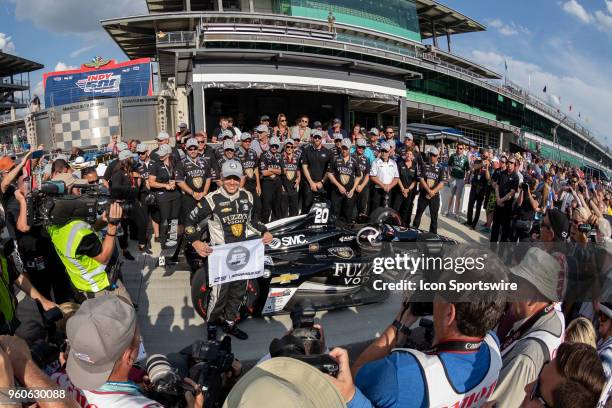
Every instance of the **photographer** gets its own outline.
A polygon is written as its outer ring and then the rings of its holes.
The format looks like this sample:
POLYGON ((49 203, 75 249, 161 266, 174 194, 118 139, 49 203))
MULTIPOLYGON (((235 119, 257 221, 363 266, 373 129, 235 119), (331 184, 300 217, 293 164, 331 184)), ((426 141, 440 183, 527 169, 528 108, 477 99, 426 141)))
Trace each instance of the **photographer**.
POLYGON ((481 210, 487 196, 489 183, 491 178, 492 166, 490 160, 490 150, 481 150, 481 159, 476 159, 473 164, 471 170, 472 175, 470 183, 471 185, 468 202, 467 217, 465 224, 469 226, 474 230, 476 229, 480 216, 481 210))
MULTIPOLYGON (((253 203, 251 193, 239 187, 243 173, 241 165, 236 161, 228 161, 223 164, 221 175, 223 179, 223 184, 221 188, 207 195, 196 207, 185 222, 185 235, 187 240, 200 257, 205 258, 211 254, 215 245, 245 241, 247 230, 258 235, 262 234, 263 244, 271 243, 272 236, 267 230, 266 226, 252 217, 253 203), (207 220, 207 228, 212 246, 202 241, 202 223, 207 220)), ((213 286, 210 290, 210 301, 208 305, 202 305, 206 310, 200 310, 200 314, 207 316, 209 337, 216 337, 216 324, 221 323, 225 332, 243 340, 248 338, 248 334, 237 328, 236 324, 239 317, 239 310, 247 288, 247 281, 242 280, 213 286)), ((207 290, 207 266, 194 277, 193 285, 202 287, 203 291, 207 290), (202 278, 202 282, 197 281, 202 278)))
POLYGON ((122 250, 124 258, 131 261, 135 259, 128 249, 128 240, 130 235, 137 236, 140 252, 144 252, 146 247, 146 219, 144 211, 136 198, 138 189, 136 179, 140 176, 134 167, 133 155, 130 150, 124 150, 119 153, 118 160, 118 164, 112 172, 109 184, 111 196, 114 196, 115 191, 121 192, 115 196, 126 196, 130 198, 125 201, 131 204, 131 209, 130 214, 126 214, 129 218, 124 217, 121 221, 121 225, 123 233, 119 238, 119 245, 122 250))
MULTIPOLYGON (((130 372, 138 358, 141 342, 136 313, 132 305, 120 297, 111 295, 85 301, 73 317, 68 320, 66 329, 69 346, 66 368, 68 379, 73 385, 80 389, 88 402, 85 406, 133 408, 139 407, 156 408, 162 405, 146 397, 139 385, 130 380, 130 372)), ((186 392, 187 407, 200 408, 204 406, 204 397, 199 386, 186 377, 185 382, 201 391, 194 395, 186 392)))
POLYGON ((511 238, 511 242, 522 242, 528 240, 534 219, 535 219, 535 214, 539 209, 537 200, 532 195, 536 185, 536 180, 532 178, 525 182, 520 185, 519 195, 514 207, 512 223, 511 238))
MULTIPOLYGON (((488 396, 480 391, 494 389, 501 367, 501 358, 498 340, 491 332, 504 311, 505 299, 497 292, 481 292, 463 292, 452 302, 445 300, 446 294, 435 294, 433 306, 433 324, 435 333, 432 348, 425 353, 410 349, 395 349, 402 346, 405 335, 410 333, 409 327, 418 319, 412 313, 414 306, 403 305, 392 323, 384 331, 358 358, 351 369, 356 379, 354 386, 350 377, 343 375, 343 368, 348 362, 348 357, 344 353, 333 350, 331 356, 339 357, 340 369, 336 384, 347 402, 353 402, 348 398, 361 399, 364 395, 368 401, 357 406, 363 407, 426 406, 436 407, 449 406, 463 406, 468 399, 473 406, 481 405, 488 396)), ((498 282, 500 278, 506 278, 506 266, 496 257, 489 252, 485 269, 474 269, 470 275, 470 281, 498 282)), ((451 253, 452 256, 482 257, 482 249, 476 248, 467 251, 462 247, 462 254, 451 253)))
MULTIPOLYGON (((104 213, 102 217, 108 224, 106 235, 102 241, 91 225, 81 220, 73 220, 61 225, 48 225, 47 231, 72 283, 73 287, 86 298, 96 297, 112 292, 129 299, 129 294, 119 279, 121 271, 115 244, 118 226, 122 218, 123 210, 120 204, 115 202, 110 205, 109 213, 104 213)), ((63 178, 67 192, 70 192, 74 184, 80 180, 63 178)), ((80 184, 87 184, 83 179, 80 184)))
POLYGON ((499 241, 504 242, 508 242, 511 234, 511 225, 512 205, 514 198, 519 186, 519 178, 515 170, 516 160, 512 155, 507 160, 505 171, 496 172, 493 177, 493 193, 495 194, 496 204, 493 216, 493 222, 491 230, 491 236, 490 240, 493 244, 499 241))

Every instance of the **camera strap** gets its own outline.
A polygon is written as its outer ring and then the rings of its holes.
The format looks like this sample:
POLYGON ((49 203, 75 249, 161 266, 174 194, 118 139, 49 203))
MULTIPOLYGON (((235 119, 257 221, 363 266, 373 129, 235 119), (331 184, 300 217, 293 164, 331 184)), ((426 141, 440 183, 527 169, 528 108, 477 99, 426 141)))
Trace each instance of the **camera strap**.
POLYGON ((515 342, 526 334, 540 318, 552 312, 554 309, 555 304, 551 303, 540 310, 540 311, 536 313, 520 326, 516 330, 512 330, 500 341, 501 345, 500 350, 503 351, 515 342))
POLYGON ((472 353, 476 352, 480 349, 483 339, 481 338, 474 338, 469 340, 450 340, 444 341, 432 347, 431 349, 424 351, 424 353, 430 355, 434 354, 447 353, 472 353))

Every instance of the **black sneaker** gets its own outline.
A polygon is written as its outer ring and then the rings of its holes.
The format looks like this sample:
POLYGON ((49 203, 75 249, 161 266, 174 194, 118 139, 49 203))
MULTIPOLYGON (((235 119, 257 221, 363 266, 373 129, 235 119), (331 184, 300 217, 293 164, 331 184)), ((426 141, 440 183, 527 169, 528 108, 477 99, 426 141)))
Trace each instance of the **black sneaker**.
POLYGON ((233 336, 240 340, 244 340, 248 339, 248 334, 242 330, 238 328, 235 324, 224 324, 223 329, 225 333, 233 336))
POLYGON ((135 260, 134 256, 127 250, 124 250, 123 252, 123 256, 126 260, 133 261, 135 260))

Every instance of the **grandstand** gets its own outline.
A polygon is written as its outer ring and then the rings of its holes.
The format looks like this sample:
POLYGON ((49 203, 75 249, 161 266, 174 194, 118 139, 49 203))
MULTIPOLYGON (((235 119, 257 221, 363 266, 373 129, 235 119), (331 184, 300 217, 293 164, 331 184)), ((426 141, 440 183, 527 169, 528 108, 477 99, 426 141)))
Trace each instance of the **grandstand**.
POLYGON ((29 73, 44 68, 41 64, 22 58, 0 51, 0 115, 5 115, 9 113, 13 110, 27 107, 30 99, 30 91, 29 73))
POLYGON ((486 30, 485 26, 460 12, 433 0, 242 0, 146 0, 149 14, 102 21, 103 27, 130 59, 149 57, 158 60, 161 85, 173 77, 175 85, 188 93, 189 117, 192 127, 213 130, 220 114, 244 116, 245 123, 255 123, 259 114, 285 112, 291 119, 304 112, 325 122, 334 117, 343 118, 345 123, 359 123, 365 127, 383 123, 395 125, 403 131, 408 123, 420 122, 459 129, 482 146, 507 147, 509 143, 521 141, 528 147, 539 143, 544 156, 605 172, 612 168, 612 157, 608 146, 602 145, 588 129, 514 84, 503 83, 499 74, 452 52, 452 39, 457 35, 471 35, 486 30), (327 18, 330 10, 336 19, 333 30, 329 31, 327 18))

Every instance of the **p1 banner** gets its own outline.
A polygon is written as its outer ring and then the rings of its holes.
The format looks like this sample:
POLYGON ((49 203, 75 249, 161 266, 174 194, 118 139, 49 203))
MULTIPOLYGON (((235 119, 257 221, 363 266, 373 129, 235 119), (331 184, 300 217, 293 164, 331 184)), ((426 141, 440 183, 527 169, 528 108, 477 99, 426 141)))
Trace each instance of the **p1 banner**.
POLYGON ((45 108, 78 102, 96 97, 115 97, 148 96, 152 95, 152 73, 150 59, 145 58, 132 61, 117 63, 112 60, 102 61, 93 67, 89 64, 84 64, 80 69, 45 73, 43 79, 45 94, 45 108))
POLYGON ((254 279, 262 276, 264 272, 264 246, 261 239, 251 240, 236 243, 214 246, 213 251, 208 260, 209 274, 209 284, 212 286, 242 280, 254 279))

